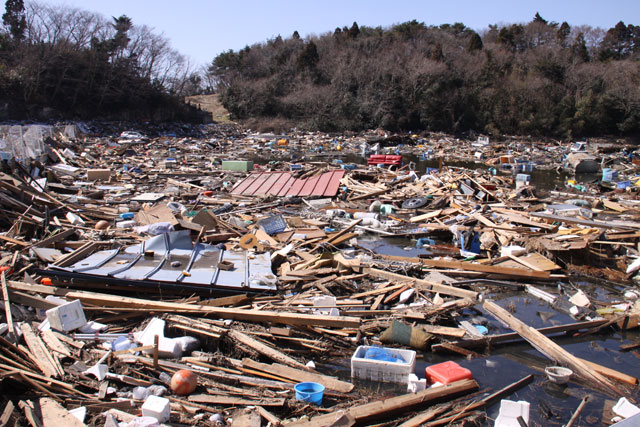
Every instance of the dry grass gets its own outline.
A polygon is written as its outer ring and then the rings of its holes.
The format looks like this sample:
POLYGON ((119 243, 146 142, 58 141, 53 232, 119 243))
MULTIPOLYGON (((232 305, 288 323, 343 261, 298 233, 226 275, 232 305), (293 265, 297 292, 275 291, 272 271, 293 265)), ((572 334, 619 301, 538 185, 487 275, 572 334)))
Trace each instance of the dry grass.
POLYGON ((215 123, 227 124, 234 123, 230 118, 229 112, 224 108, 219 99, 217 93, 212 95, 200 95, 185 97, 185 102, 195 106, 199 105, 202 110, 212 113, 212 118, 215 123))

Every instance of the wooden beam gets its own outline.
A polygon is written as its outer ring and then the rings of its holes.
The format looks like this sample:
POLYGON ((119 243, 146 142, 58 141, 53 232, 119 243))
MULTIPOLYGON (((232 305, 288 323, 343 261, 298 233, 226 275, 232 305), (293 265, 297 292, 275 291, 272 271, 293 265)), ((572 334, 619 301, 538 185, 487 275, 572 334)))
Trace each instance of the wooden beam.
POLYGON ((86 427, 86 425, 55 401, 49 398, 41 398, 39 401, 42 416, 43 427, 86 427))
MULTIPOLYGON (((420 279, 415 278, 372 268, 367 268, 363 271, 371 276, 373 276, 390 280, 407 282, 408 281, 415 283, 420 290, 425 291, 438 292, 445 295, 449 295, 464 298, 468 298, 472 300, 477 300, 479 296, 477 292, 436 283, 428 280, 420 279)), ((391 287, 384 289, 391 290, 391 287)))
MULTIPOLYGON (((486 335, 481 338, 456 341, 452 341, 451 343, 460 347, 470 348, 488 345, 517 339, 522 337, 518 333, 515 332, 509 333, 493 335, 486 335)), ((540 333, 547 335, 555 333, 572 331, 590 328, 599 326, 607 322, 607 320, 602 319, 591 321, 574 323, 537 329, 540 333)), ((436 351, 443 347, 439 344, 434 344, 431 348, 436 351)))
POLYGON ((343 393, 348 393, 352 391, 354 387, 353 384, 341 381, 334 377, 314 373, 303 370, 296 369, 277 364, 272 364, 270 365, 258 362, 245 358, 242 362, 245 367, 265 372, 274 374, 281 377, 292 379, 299 382, 315 382, 324 385, 327 389, 337 391, 343 393))
POLYGON ((211 404, 219 405, 232 406, 240 405, 245 406, 270 406, 283 407, 286 400, 285 398, 264 398, 255 400, 251 399, 238 398, 224 395, 198 394, 200 395, 190 395, 187 400, 191 402, 211 404))
POLYGON ((317 315, 280 312, 261 310, 228 308, 224 307, 216 307, 193 304, 165 302, 83 291, 67 291, 64 295, 71 300, 76 299, 104 307, 116 307, 137 308, 157 310, 170 313, 174 312, 195 313, 215 316, 225 319, 259 322, 270 322, 290 325, 332 327, 343 328, 358 328, 360 324, 360 318, 341 316, 317 315))
POLYGON ((53 361, 41 340, 37 337, 29 323, 23 323, 21 326, 21 331, 29 349, 35 358, 34 361, 38 366, 39 369, 48 377, 57 377, 59 374, 53 361))
POLYGON ((474 271, 500 275, 518 277, 536 278, 545 279, 549 278, 550 273, 546 271, 532 271, 524 269, 484 265, 481 264, 457 261, 435 260, 420 259, 420 262, 424 265, 432 267, 440 268, 459 269, 467 271, 474 271))
POLYGON ((15 327, 13 321, 10 304, 10 302, 6 280, 5 273, 4 270, 1 274, 0 278, 2 289, 2 293, 4 302, 5 314, 9 330, 8 335, 11 339, 15 341, 15 327))
POLYGON ((550 359, 567 366, 575 372, 573 373, 586 381, 592 387, 597 390, 614 394, 617 396, 626 396, 627 394, 613 383, 603 376, 595 371, 582 361, 569 353, 557 344, 533 328, 527 325, 515 317, 505 309, 490 301, 486 301, 482 307, 495 317, 506 324, 525 339, 535 348, 550 359))
POLYGON ((434 402, 444 399, 451 399, 457 396, 468 393, 478 388, 478 384, 473 380, 462 380, 450 384, 435 388, 431 388, 420 392, 401 395, 382 400, 376 401, 323 415, 317 416, 308 420, 292 422, 284 425, 291 427, 325 427, 333 423, 344 414, 349 414, 359 423, 363 423, 372 420, 386 417, 411 410, 417 406, 428 406, 434 402))
POLYGON ((283 363, 287 365, 305 370, 309 370, 306 366, 284 354, 241 332, 236 330, 230 329, 227 334, 231 338, 251 348, 277 362, 283 363))

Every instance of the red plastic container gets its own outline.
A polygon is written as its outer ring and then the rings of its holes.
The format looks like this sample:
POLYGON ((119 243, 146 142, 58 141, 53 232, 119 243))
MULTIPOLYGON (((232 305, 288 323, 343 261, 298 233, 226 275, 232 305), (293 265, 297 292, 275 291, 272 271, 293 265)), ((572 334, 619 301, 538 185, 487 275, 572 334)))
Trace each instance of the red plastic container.
POLYGON ((469 370, 452 361, 449 361, 430 366, 426 368, 426 377, 429 382, 432 383, 438 382, 445 385, 457 381, 464 379, 472 379, 472 372, 469 370))

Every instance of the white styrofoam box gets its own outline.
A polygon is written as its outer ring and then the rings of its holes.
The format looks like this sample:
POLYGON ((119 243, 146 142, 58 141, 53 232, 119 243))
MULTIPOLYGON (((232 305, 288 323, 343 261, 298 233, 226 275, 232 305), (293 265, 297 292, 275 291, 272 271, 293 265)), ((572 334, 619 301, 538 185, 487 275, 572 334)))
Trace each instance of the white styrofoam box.
POLYGON ((521 427, 517 419, 520 415, 528 426, 529 420, 530 404, 526 401, 514 401, 503 399, 500 406, 499 414, 495 421, 494 427, 521 427))
POLYGON ((396 349, 392 348, 378 347, 387 351, 392 355, 403 359, 405 363, 368 359, 364 357, 365 353, 373 346, 359 346, 356 350, 351 359, 351 377, 375 381, 399 383, 408 383, 409 374, 413 373, 416 365, 416 352, 412 350, 396 349))
POLYGON ((170 403, 169 399, 168 399, 153 395, 150 395, 145 401, 142 407, 142 415, 152 417, 157 419, 161 423, 168 421, 170 418, 170 403))
POLYGON ((87 323, 83 308, 80 300, 74 300, 74 301, 52 308, 46 311, 46 316, 50 324, 51 328, 61 331, 70 331, 79 328, 87 323))

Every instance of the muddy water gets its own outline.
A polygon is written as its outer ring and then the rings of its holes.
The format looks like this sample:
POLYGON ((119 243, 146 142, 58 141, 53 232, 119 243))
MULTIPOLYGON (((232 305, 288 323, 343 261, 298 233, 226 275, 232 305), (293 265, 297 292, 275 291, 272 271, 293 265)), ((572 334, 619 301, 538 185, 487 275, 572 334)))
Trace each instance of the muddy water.
MULTIPOLYGON (((455 361, 472 372, 475 380, 480 384, 480 389, 492 393, 530 374, 534 375, 534 382, 505 398, 512 400, 525 400, 531 403, 530 426, 560 426, 566 424, 584 396, 588 394, 592 396, 583 411, 576 425, 585 426, 601 426, 603 422, 603 408, 607 400, 617 401, 620 396, 608 396, 597 390, 592 390, 574 381, 562 386, 549 382, 543 371, 546 366, 553 366, 551 362, 524 341, 514 344, 475 349, 481 356, 470 359, 454 354, 419 353, 415 373, 423 378, 426 366, 450 360, 455 361)), ((563 335, 553 340, 573 355, 636 377, 640 377, 640 355, 619 350, 620 345, 640 341, 640 334, 638 330, 623 332, 609 327, 600 334, 583 336, 563 335)), ((475 288, 485 293, 485 297, 512 311, 515 317, 532 327, 539 328, 571 323, 577 321, 566 314, 555 310, 549 304, 534 297, 506 288, 475 288)), ((365 238, 358 239, 360 245, 379 253, 409 256, 427 253, 427 249, 415 249, 415 240, 405 239, 365 238)), ((618 288, 595 282, 568 282, 561 285, 570 294, 579 288, 584 290, 591 298, 601 302, 619 301, 623 284, 618 288)), ((459 321, 481 316, 487 320, 487 326, 491 334, 511 332, 485 311, 480 304, 460 313, 459 321)), ((390 396, 405 392, 407 388, 397 385, 355 381, 358 387, 376 396, 390 396)), ((349 360, 339 360, 331 369, 339 370, 344 378, 349 378, 349 360)), ((484 425, 492 425, 499 412, 499 402, 486 410, 490 419, 484 425)), ((558 294, 558 283, 547 286, 535 284, 548 292, 558 294)), ((639 400, 640 394, 636 386, 633 397, 639 400)))

